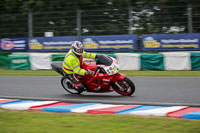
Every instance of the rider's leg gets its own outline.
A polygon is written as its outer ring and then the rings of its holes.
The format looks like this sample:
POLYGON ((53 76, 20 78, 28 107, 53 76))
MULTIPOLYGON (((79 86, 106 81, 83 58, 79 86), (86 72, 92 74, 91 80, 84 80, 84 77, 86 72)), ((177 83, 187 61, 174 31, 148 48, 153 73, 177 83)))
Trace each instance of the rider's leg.
POLYGON ((75 74, 69 74, 71 75, 67 75, 68 79, 73 83, 76 88, 79 94, 80 93, 84 90, 84 85, 82 84, 81 83, 79 79, 75 77, 75 74))

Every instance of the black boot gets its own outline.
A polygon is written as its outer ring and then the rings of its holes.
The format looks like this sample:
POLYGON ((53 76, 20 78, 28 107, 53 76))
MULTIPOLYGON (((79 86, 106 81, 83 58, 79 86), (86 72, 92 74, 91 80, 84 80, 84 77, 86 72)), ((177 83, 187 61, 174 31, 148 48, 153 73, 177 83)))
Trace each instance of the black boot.
POLYGON ((81 94, 84 90, 84 85, 80 85, 77 89, 78 94, 81 94))

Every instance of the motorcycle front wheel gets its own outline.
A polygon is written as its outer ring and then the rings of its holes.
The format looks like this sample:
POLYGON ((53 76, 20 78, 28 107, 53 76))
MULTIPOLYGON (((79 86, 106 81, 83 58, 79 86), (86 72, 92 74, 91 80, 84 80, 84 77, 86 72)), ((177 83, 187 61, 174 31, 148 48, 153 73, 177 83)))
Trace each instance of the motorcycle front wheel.
POLYGON ((115 83, 112 85, 113 89, 118 93, 121 95, 125 96, 129 96, 133 94, 135 91, 135 85, 134 84, 129 78, 125 77, 124 79, 119 80, 115 83))
POLYGON ((81 92, 78 92, 73 86, 72 84, 67 81, 69 81, 67 77, 62 77, 61 80, 61 84, 64 89, 68 92, 72 94, 80 94, 84 91, 81 92))

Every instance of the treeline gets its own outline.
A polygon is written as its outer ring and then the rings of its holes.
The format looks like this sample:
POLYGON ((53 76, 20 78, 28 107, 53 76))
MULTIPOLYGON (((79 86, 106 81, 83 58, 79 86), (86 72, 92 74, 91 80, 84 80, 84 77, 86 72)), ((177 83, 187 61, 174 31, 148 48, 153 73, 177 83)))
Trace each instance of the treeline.
POLYGON ((192 23, 192 33, 200 32, 200 25, 199 27, 200 19, 200 4, 198 0, 161 0, 157 1, 153 0, 56 0, 0 0, 0 38, 28 37, 31 27, 33 36, 44 36, 44 32, 53 32, 55 36, 64 36, 77 35, 78 27, 81 27, 81 35, 98 35, 121 34, 131 34, 174 33, 188 33, 188 23, 192 23), (189 17, 193 19, 188 22, 189 17), (188 8, 192 8, 189 13, 188 8), (192 16, 188 16, 190 12, 192 16))

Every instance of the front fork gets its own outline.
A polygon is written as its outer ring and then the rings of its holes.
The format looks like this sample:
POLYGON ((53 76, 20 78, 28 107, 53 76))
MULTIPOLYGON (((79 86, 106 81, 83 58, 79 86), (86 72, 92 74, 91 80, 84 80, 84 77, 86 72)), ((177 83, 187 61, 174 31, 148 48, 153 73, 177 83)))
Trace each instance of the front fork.
POLYGON ((124 74, 120 74, 118 72, 114 78, 114 81, 113 81, 116 86, 121 90, 125 90, 118 84, 118 82, 116 81, 124 79, 126 76, 124 74))
POLYGON ((124 89, 117 83, 119 82, 115 82, 115 85, 120 89, 118 90, 124 91, 124 89))

